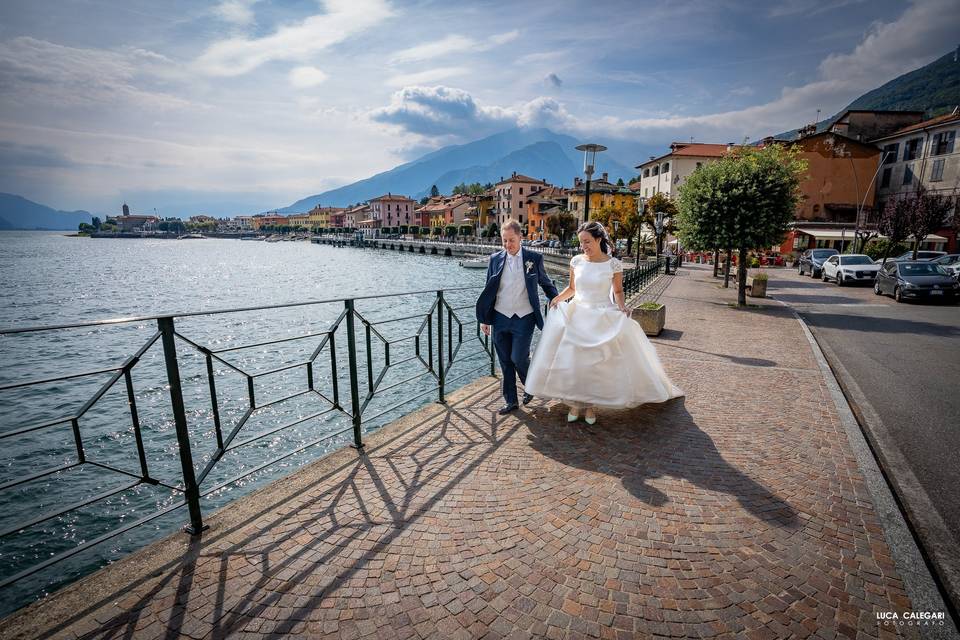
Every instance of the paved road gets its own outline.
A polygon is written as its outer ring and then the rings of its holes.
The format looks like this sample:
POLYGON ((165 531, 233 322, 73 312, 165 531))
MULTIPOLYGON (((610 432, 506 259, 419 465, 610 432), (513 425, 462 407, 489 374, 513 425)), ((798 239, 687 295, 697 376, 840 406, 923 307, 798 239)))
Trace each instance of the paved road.
MULTIPOLYGON (((892 451, 890 473, 913 474, 952 540, 940 540, 956 549, 960 544, 960 405, 960 306, 919 303, 898 304, 890 298, 877 296, 867 287, 841 287, 785 270, 772 273, 769 290, 772 296, 790 305, 800 313, 825 351, 832 351, 859 391, 867 413, 872 415, 882 436, 899 451, 892 451)), ((922 516, 930 507, 922 504, 923 494, 916 491, 917 502, 913 506, 922 516)))

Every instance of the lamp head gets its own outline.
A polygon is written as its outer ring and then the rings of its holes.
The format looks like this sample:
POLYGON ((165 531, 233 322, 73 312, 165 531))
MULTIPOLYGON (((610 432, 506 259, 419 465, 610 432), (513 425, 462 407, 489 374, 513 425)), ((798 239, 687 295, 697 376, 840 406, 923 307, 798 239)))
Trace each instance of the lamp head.
POLYGON ((596 154, 603 151, 607 150, 607 147, 599 144, 589 143, 587 144, 578 145, 575 149, 584 152, 584 172, 588 178, 594 173, 596 154))

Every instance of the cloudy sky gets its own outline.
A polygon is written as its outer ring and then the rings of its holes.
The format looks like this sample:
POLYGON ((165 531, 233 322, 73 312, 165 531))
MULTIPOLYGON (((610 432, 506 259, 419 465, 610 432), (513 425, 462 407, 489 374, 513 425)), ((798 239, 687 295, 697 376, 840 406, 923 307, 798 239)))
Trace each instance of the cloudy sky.
MULTIPOLYGON (((724 142, 784 131, 837 111, 865 91, 938 58, 960 44, 960 15, 955 0, 779 0, 775 2, 740 2, 735 0, 478 2, 375 0, 224 0, 217 2, 134 0, 4 0, 0 5, 0 189, 58 208, 114 213, 125 199, 137 212, 159 207, 161 215, 246 213, 276 206, 386 170, 438 146, 471 140, 515 126, 544 126, 585 140, 595 135, 631 144, 668 144, 672 139, 724 142)), ((644 158, 623 157, 633 165, 644 158)))

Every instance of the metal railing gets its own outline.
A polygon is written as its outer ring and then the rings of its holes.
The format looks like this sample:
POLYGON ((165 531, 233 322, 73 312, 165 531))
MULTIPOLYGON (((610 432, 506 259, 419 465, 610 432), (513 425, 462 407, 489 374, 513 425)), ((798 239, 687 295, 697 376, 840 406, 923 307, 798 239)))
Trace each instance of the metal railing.
POLYGON ((184 499, 46 558, 0 580, 1 589, 186 505, 189 515, 188 533, 197 534, 205 528, 201 499, 309 448, 350 433, 353 447, 363 454, 363 426, 432 393, 443 404, 448 385, 483 372, 495 375, 493 345, 474 318, 473 304, 456 305, 455 294, 479 287, 457 288, 180 314, 129 318, 52 326, 0 329, 0 336, 5 342, 23 334, 58 334, 69 329, 101 330, 112 325, 156 325, 147 340, 127 358, 112 366, 38 379, 18 379, 0 386, 0 394, 25 389, 54 386, 65 381, 110 376, 76 411, 0 431, 0 447, 28 434, 31 438, 52 427, 69 425, 72 434, 71 459, 60 465, 30 470, 0 483, 0 493, 80 467, 124 477, 127 481, 104 492, 30 516, 0 530, 0 540, 143 485, 160 486, 184 499), (231 314, 306 307, 313 313, 322 304, 336 317, 325 329, 277 339, 216 348, 181 333, 178 323, 187 318, 214 317, 221 327, 231 314), (156 478, 148 463, 134 383, 138 365, 157 344, 162 351, 169 405, 162 403, 166 417, 172 413, 180 478, 169 483, 156 478), (125 386, 128 416, 134 437, 138 469, 132 472, 87 455, 83 426, 87 412, 120 382, 125 386), (326 419, 333 415, 346 416, 351 426, 318 437, 238 475, 218 482, 212 473, 228 453, 307 421, 326 419), (202 468, 195 467, 188 415, 181 372, 184 354, 178 355, 178 345, 205 361, 206 379, 198 385, 208 387, 215 448, 202 468), (251 371, 228 356, 238 351, 306 340, 319 341, 307 358, 263 371, 251 371), (257 411, 308 395, 321 403, 320 409, 260 433, 244 431, 257 411), (233 425, 222 423, 216 369, 238 375, 245 381, 245 410, 233 425), (282 398, 259 401, 254 383, 262 376, 295 371, 306 387, 282 398), (376 319, 358 309, 359 303, 378 299, 388 312, 413 297, 429 307, 426 312, 376 319), (385 395, 404 399, 369 416, 372 400, 385 395), (389 370, 410 362, 400 373, 421 370, 392 384, 383 384, 389 370), (425 392, 407 395, 416 380, 434 381, 425 392), (415 330, 399 337, 387 338, 389 324, 403 331, 415 326, 415 330), (320 370, 329 371, 329 388, 316 384, 320 370), (461 362, 472 367, 451 377, 451 366, 461 362), (460 351, 468 341, 481 347, 470 353, 460 351), (410 355, 397 359, 401 343, 410 355))
MULTIPOLYGON (((624 270, 623 277, 623 286, 625 298, 629 298, 641 291, 660 275, 664 270, 665 262, 667 258, 661 258, 657 260, 642 262, 637 266, 631 269, 624 270)), ((671 263, 672 266, 680 264, 674 259, 671 263)))

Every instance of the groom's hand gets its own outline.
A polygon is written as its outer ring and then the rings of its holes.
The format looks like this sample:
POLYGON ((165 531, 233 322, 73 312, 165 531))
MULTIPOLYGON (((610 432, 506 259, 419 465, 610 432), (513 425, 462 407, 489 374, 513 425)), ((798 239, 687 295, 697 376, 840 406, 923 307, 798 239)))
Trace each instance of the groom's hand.
POLYGON ((489 336, 490 334, 490 325, 480 323, 480 328, 484 335, 489 336))

